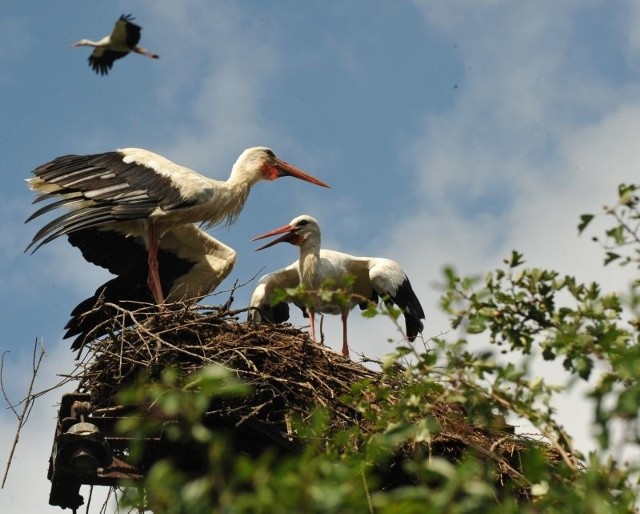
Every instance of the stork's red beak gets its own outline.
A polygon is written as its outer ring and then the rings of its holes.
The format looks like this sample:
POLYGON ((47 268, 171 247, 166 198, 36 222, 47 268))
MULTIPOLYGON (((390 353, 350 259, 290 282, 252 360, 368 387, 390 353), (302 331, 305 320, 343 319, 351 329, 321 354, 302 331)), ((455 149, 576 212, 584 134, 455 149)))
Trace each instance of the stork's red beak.
POLYGON ((328 184, 306 173, 292 165, 276 157, 275 174, 274 179, 284 176, 290 176, 327 188, 332 188, 328 184))
POLYGON ((251 240, 254 241, 276 235, 285 233, 279 238, 278 238, 255 250, 258 251, 272 246, 279 243, 284 242, 288 242, 292 244, 296 245, 299 237, 296 232, 296 228, 288 224, 287 225, 280 227, 256 237, 251 240))

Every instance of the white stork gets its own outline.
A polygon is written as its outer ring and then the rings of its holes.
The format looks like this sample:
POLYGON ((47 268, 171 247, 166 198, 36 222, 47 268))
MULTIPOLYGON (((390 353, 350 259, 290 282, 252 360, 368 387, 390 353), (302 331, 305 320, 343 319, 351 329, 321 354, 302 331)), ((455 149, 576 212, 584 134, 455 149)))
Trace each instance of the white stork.
POLYGON ((274 180, 283 176, 292 176, 326 188, 331 186, 276 157, 272 150, 265 147, 253 147, 244 151, 234 165, 226 182, 211 179, 147 150, 130 148, 92 155, 70 155, 59 157, 35 169, 33 178, 28 179, 28 186, 39 194, 34 201, 55 200, 35 211, 27 221, 60 207, 66 207, 69 211, 54 219, 39 230, 25 251, 31 248, 35 251, 42 245, 63 235, 89 228, 102 228, 144 238, 148 251, 148 285, 157 304, 162 304, 164 300, 158 268, 158 241, 177 226, 201 222, 210 227, 224 221, 231 223, 238 217, 253 185, 261 180, 274 180))
POLYGON ((97 74, 106 75, 112 67, 115 60, 122 58, 131 52, 137 53, 155 59, 159 59, 158 55, 148 51, 144 47, 137 46, 141 36, 141 27, 132 22, 133 18, 130 14, 126 15, 122 14, 114 26, 112 33, 98 41, 94 41, 87 39, 82 39, 70 45, 71 47, 88 46, 95 48, 88 59, 89 64, 97 74))
MULTIPOLYGON (((146 282, 148 272, 147 253, 144 239, 139 236, 130 236, 118 230, 104 230, 100 228, 80 229, 68 234, 69 242, 80 250, 85 260, 106 269, 116 276, 99 287, 92 296, 78 304, 71 313, 71 318, 67 324, 65 338, 76 336, 71 349, 80 351, 87 341, 102 336, 114 328, 108 322, 115 319, 120 325, 131 323, 111 303, 128 310, 134 310, 154 300, 146 282)), ((196 301, 208 294, 224 280, 235 264, 236 254, 234 250, 215 239, 193 224, 177 225, 168 230, 159 242, 158 254, 159 274, 163 290, 167 291, 166 303, 196 301)))
MULTIPOLYGON (((366 308, 368 299, 376 303, 379 298, 397 305, 404 314, 407 338, 412 342, 423 329, 424 312, 406 274, 394 260, 383 258, 354 256, 340 252, 321 248, 321 234, 318 222, 310 215, 302 215, 295 218, 288 224, 253 239, 257 240, 280 234, 285 234, 256 250, 261 250, 281 242, 287 242, 300 247, 300 258, 287 267, 268 274, 261 278, 250 299, 249 321, 259 321, 282 322, 288 320, 288 307, 283 303, 272 305, 271 297, 275 289, 295 288, 301 284, 307 291, 316 291, 323 287, 346 287, 351 296, 347 302, 338 302, 315 295, 308 306, 311 339, 316 342, 314 314, 318 312, 341 315, 343 340, 342 352, 344 356, 349 357, 347 334, 347 318, 350 310, 359 305, 362 309, 366 308), (349 284, 348 278, 354 282, 349 284)), ((288 300, 304 308, 299 300, 288 300)))

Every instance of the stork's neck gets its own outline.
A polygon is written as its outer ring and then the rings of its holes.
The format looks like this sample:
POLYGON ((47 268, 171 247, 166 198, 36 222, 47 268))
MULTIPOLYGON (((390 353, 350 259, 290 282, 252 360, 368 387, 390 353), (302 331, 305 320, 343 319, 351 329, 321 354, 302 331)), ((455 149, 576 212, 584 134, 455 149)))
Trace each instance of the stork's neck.
POLYGON ((242 181, 232 180, 231 176, 226 182, 223 190, 225 194, 223 202, 226 203, 229 214, 227 217, 229 222, 233 222, 241 212, 248 197, 251 189, 255 182, 242 181))
POLYGON ((300 247, 299 268, 300 282, 305 288, 314 289, 320 286, 317 274, 320 260, 320 238, 310 236, 302 243, 300 247))
POLYGON ((95 48, 108 45, 111 37, 107 36, 98 41, 94 41, 89 39, 82 39, 77 42, 72 45, 74 46, 89 46, 95 48))
POLYGON ((236 220, 243 208, 249 194, 252 184, 231 179, 231 177, 225 181, 221 181, 208 178, 203 178, 203 182, 199 184, 200 188, 193 194, 198 206, 189 209, 191 216, 195 218, 191 221, 202 221, 208 226, 213 226, 221 222, 232 223, 236 220))

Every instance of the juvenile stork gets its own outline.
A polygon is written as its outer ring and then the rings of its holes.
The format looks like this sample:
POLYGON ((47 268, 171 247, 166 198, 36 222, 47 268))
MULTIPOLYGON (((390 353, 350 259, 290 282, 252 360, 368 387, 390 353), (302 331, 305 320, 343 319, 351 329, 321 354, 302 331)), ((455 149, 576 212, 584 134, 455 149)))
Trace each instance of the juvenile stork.
POLYGON ((97 74, 106 75, 112 67, 115 60, 122 58, 132 52, 154 59, 160 58, 157 54, 148 51, 144 48, 137 45, 141 37, 141 27, 131 21, 134 19, 131 14, 126 15, 122 14, 114 26, 112 33, 98 41, 94 41, 87 39, 82 39, 70 45, 71 47, 86 46, 94 47, 93 53, 88 57, 89 64, 97 74))
POLYGON ((223 222, 232 223, 239 215, 253 185, 262 180, 274 180, 283 176, 292 176, 323 187, 331 186, 278 158, 268 147, 254 147, 245 150, 234 164, 229 178, 225 181, 211 179, 147 150, 130 148, 92 155, 65 155, 36 168, 27 183, 38 195, 33 203, 49 200, 54 200, 34 212, 26 222, 60 207, 68 208, 66 212, 45 225, 38 231, 25 251, 34 250, 60 236, 90 228, 118 231, 129 236, 142 237, 147 247, 148 261, 148 285, 158 306, 165 301, 158 269, 158 255, 159 241, 170 231, 179 226, 202 222, 206 228, 223 222))
MULTIPOLYGON (((288 320, 288 306, 282 303, 272 304, 273 291, 280 288, 295 288, 301 284, 307 291, 316 291, 323 287, 346 287, 350 297, 346 302, 324 299, 319 295, 313 295, 311 301, 307 304, 311 339, 316 342, 314 313, 318 312, 341 315, 343 341, 342 352, 344 356, 349 357, 347 333, 347 318, 350 310, 359 305, 361 309, 365 309, 369 300, 375 303, 381 298, 398 306, 404 314, 407 339, 412 342, 423 329, 424 310, 414 292, 406 274, 394 260, 374 257, 359 257, 336 251, 321 248, 321 234, 318 222, 310 215, 302 215, 293 219, 290 223, 253 239, 257 240, 280 234, 285 234, 257 249, 258 251, 284 241, 300 247, 300 258, 287 267, 268 274, 261 278, 251 297, 248 317, 250 321, 282 322, 288 320)), ((292 299, 300 307, 305 307, 299 299, 292 299)))
MULTIPOLYGON (((70 348, 80 351, 87 341, 98 338, 123 326, 130 324, 134 321, 125 316, 126 311, 136 310, 154 300, 146 282, 148 270, 145 240, 139 236, 129 236, 124 232, 99 228, 80 229, 67 235, 69 242, 80 250, 85 260, 106 269, 115 276, 99 287, 92 296, 79 303, 73 310, 66 326, 65 338, 76 336, 70 348)), ((237 257, 234 250, 215 239, 193 224, 177 225, 168 230, 159 242, 158 255, 159 275, 163 290, 167 292, 166 302, 180 305, 185 302, 195 302, 215 289, 231 271, 237 257)))

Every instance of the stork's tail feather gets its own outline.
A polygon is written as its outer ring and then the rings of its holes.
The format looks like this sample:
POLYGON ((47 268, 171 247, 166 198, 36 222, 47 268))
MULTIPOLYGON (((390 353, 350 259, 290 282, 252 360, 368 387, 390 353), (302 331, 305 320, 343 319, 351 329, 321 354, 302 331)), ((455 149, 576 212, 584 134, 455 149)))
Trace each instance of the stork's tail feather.
POLYGON ((250 308, 248 316, 248 321, 260 321, 277 324, 286 322, 289 318, 289 305, 284 301, 273 306, 267 305, 261 305, 260 307, 250 308))
POLYGON ((82 301, 73 309, 71 316, 65 327, 66 331, 64 338, 76 336, 71 345, 72 350, 80 352, 86 344, 107 334, 123 325, 133 324, 133 320, 124 320, 117 317, 119 309, 110 304, 118 304, 121 309, 134 310, 140 308, 143 303, 148 303, 152 300, 148 289, 145 284, 132 285, 130 277, 117 277, 110 280, 98 288, 93 296, 82 301))
POLYGON ((423 333, 424 325, 422 321, 425 317, 424 311, 412 287, 408 278, 406 278, 398 289, 395 299, 395 303, 402 309, 405 318, 406 334, 409 341, 413 342, 419 333, 423 333))
POLYGON ((255 302, 255 292, 247 316, 247 321, 252 322, 263 322, 279 324, 288 321, 290 316, 290 312, 288 303, 282 302, 272 305, 265 301, 264 296, 261 301, 255 302))
POLYGON ((409 341, 412 342, 414 341, 419 333, 422 333, 424 326, 421 320, 409 314, 405 314, 406 335, 409 341))

